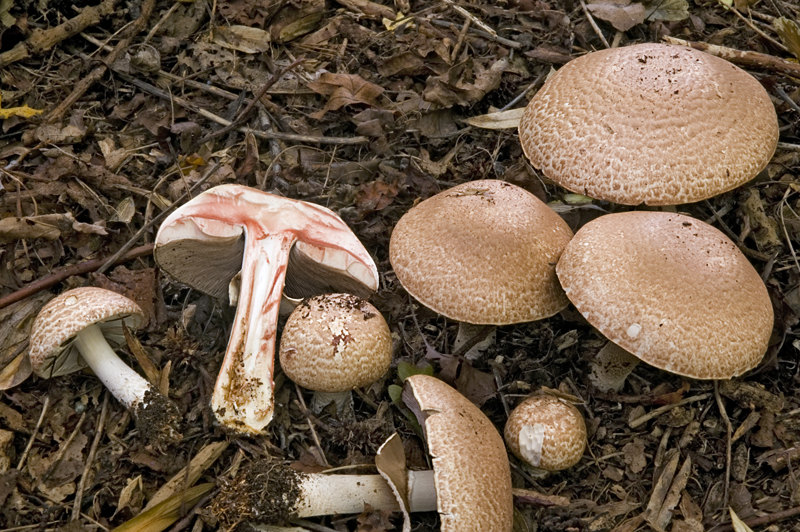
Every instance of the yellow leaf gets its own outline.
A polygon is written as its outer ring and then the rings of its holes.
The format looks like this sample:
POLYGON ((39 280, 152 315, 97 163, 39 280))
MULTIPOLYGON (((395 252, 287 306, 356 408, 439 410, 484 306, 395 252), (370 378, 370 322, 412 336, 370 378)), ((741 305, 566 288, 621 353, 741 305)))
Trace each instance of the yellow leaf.
POLYGON ((774 20, 773 24, 783 43, 796 58, 800 59, 800 27, 793 21, 784 17, 781 17, 774 20))
POLYGON ((729 507, 729 510, 734 531, 737 532, 753 532, 751 528, 744 523, 737 515, 731 507, 729 507))
POLYGON ((190 509, 214 488, 214 483, 207 483, 190 488, 167 499, 116 528, 111 532, 161 532, 170 526, 180 518, 184 509, 190 509))

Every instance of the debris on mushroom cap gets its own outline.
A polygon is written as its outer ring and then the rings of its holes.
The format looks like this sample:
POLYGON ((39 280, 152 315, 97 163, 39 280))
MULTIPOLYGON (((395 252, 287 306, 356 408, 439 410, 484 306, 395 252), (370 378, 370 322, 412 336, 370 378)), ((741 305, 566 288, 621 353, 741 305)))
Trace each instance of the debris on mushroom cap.
POLYGON ((143 319, 143 312, 135 302, 120 294, 105 289, 93 287, 74 288, 47 303, 40 311, 31 330, 29 355, 34 372, 39 376, 47 378, 61 376, 83 369, 87 365, 71 341, 75 335, 89 325, 97 324, 103 329, 103 333, 110 345, 115 346, 125 345, 122 323, 132 330, 138 329, 143 319))
POLYGON ((511 532, 513 521, 513 505, 509 461, 502 438, 494 426, 481 410, 454 389, 438 379, 424 375, 408 376, 403 396, 405 403, 416 413, 425 434, 433 464, 442 532, 458 532, 479 530, 483 532, 511 532))
POLYGON ((601 216, 580 229, 565 250, 557 266, 557 273, 568 296, 580 313, 608 339, 648 364, 673 373, 699 379, 726 379, 740 375, 757 364, 766 350, 773 325, 773 310, 767 290, 759 275, 733 242, 712 226, 688 216, 663 212, 634 211, 601 216))
POLYGON ((326 392, 344 392, 356 387, 365 386, 379 379, 389 368, 392 356, 392 342, 389 327, 380 312, 366 300, 352 294, 326 294, 305 300, 295 309, 286 322, 281 337, 279 353, 282 368, 288 377, 301 386, 312 390, 326 392))
POLYGON ((227 297, 230 289, 237 302, 237 309, 227 349, 211 400, 216 417, 225 427, 241 433, 260 434, 272 418, 274 406, 273 382, 275 343, 279 310, 287 271, 291 272, 293 255, 303 267, 315 270, 304 279, 316 279, 315 288, 371 291, 378 287, 378 275, 374 261, 350 228, 332 210, 310 203, 289 199, 240 185, 223 185, 207 190, 176 210, 162 223, 156 238, 154 256, 159 265, 179 280, 217 297, 227 297))
POLYGON ((504 325, 536 320, 552 316, 569 304, 555 276, 554 265, 572 235, 566 223, 540 200, 520 187, 497 180, 466 182, 423 201, 407 212, 396 224, 390 239, 390 261, 399 280, 408 293, 438 313, 456 320, 476 324, 504 325))
POLYGON ((546 395, 536 395, 527 398, 514 409, 509 416, 504 431, 504 437, 509 450, 520 459, 539 469, 547 471, 556 471, 572 467, 581 459, 586 445, 587 433, 583 417, 575 406, 555 397, 546 395))
POLYGON ((755 78, 727 61, 699 51, 672 45, 648 43, 593 52, 569 62, 554 74, 530 102, 523 115, 519 128, 520 141, 527 158, 548 177, 569 190, 595 198, 626 204, 670 205, 699 201, 735 188, 753 178, 771 159, 778 142, 777 116, 768 94, 755 78))

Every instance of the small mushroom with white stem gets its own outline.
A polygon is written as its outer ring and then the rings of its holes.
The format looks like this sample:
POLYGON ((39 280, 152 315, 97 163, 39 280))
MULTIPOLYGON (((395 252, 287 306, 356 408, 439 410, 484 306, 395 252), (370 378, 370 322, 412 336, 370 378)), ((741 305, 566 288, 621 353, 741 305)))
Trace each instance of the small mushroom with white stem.
POLYGON ((142 436, 157 445, 178 441, 181 436, 175 429, 180 419, 177 408, 152 385, 122 361, 111 347, 125 344, 122 324, 131 329, 138 329, 142 321, 142 310, 135 302, 113 291, 94 287, 85 287, 67 291, 46 304, 37 316, 31 330, 29 355, 34 372, 41 377, 48 378, 66 375, 89 366, 95 374, 118 400, 130 410, 142 436))
POLYGON ((573 466, 581 459, 586 445, 587 431, 583 417, 575 406, 558 397, 546 394, 537 394, 529 397, 519 404, 509 415, 504 431, 504 438, 509 449, 518 458, 530 466, 538 474, 562 470, 573 466))
POLYGON ((403 397, 421 422, 432 458, 433 470, 411 471, 406 469, 403 445, 395 434, 379 450, 375 461, 381 475, 333 475, 300 473, 288 467, 270 462, 259 462, 222 486, 219 494, 212 503, 212 512, 225 521, 249 520, 279 525, 293 518, 363 512, 367 504, 376 510, 402 511, 405 517, 403 531, 410 531, 408 512, 439 511, 442 532, 510 532, 512 528, 513 505, 509 464, 502 438, 488 418, 470 401, 442 381, 421 374, 408 377, 403 397))
POLYGON ((304 300, 290 315, 282 331, 279 350, 279 357, 283 371, 293 381, 303 387, 315 391, 312 408, 317 413, 333 401, 340 414, 352 409, 352 389, 368 385, 376 381, 388 371, 392 357, 392 344, 391 333, 385 320, 379 311, 365 299, 351 294, 325 294, 304 300))
POLYGON ((154 256, 159 265, 174 277, 192 287, 219 298, 232 297, 238 304, 227 349, 211 400, 212 409, 223 426, 241 433, 260 434, 272 418, 274 409, 273 380, 275 345, 279 310, 285 282, 289 295, 303 297, 328 292, 349 292, 365 296, 378 287, 377 267, 362 244, 340 217, 326 207, 281 197, 240 185, 221 185, 204 192, 176 210, 162 223, 156 238, 154 256))

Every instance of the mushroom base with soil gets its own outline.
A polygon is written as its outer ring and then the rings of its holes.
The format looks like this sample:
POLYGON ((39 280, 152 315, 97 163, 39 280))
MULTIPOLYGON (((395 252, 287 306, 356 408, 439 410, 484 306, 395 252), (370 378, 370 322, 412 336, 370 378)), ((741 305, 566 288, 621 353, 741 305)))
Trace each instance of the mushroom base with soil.
MULTIPOLYGON (((376 510, 401 511, 400 505, 389 483, 380 475, 334 475, 301 473, 279 462, 265 460, 258 462, 223 485, 219 494, 212 503, 211 510, 221 521, 231 524, 244 521, 281 525, 298 518, 338 514, 355 514, 363 512, 367 505, 376 510)), ((436 511, 437 503, 433 470, 421 471, 407 471, 409 502, 409 510, 413 512, 436 511)))

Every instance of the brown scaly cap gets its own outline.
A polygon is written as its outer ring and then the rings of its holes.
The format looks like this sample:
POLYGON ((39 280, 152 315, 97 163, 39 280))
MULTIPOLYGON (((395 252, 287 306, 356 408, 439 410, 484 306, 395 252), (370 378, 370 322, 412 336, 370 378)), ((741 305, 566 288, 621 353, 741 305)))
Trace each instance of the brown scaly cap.
POLYGON ((576 407, 555 397, 544 395, 536 395, 526 399, 511 412, 504 429, 504 437, 509 450, 520 459, 540 469, 547 471, 557 471, 571 467, 581 459, 586 445, 587 431, 583 417, 576 407), (539 462, 535 463, 531 461, 531 455, 524 444, 529 441, 523 430, 526 426, 532 428, 540 424, 542 431, 542 437, 539 462), (522 433, 522 446, 520 437, 522 433))
POLYGON ((503 325, 532 321, 552 316, 564 308, 568 302, 557 280, 553 266, 573 234, 568 226, 558 215, 537 198, 520 187, 496 180, 481 180, 459 185, 425 200, 407 212, 398 222, 392 233, 390 244, 390 261, 399 280, 408 293, 438 313, 456 320, 474 324, 503 325))
POLYGON ((68 291, 53 299, 44 306, 34 322, 31 332, 29 356, 34 371, 37 375, 47 378, 65 375, 84 368, 86 365, 79 353, 70 342, 75 335, 90 325, 99 324, 103 330, 104 335, 111 345, 121 345, 125 342, 121 324, 122 320, 132 330, 138 329, 143 319, 143 312, 136 303, 124 296, 109 290, 93 287, 84 287, 68 291))
POLYGON ((767 93, 755 78, 725 60, 684 47, 650 43, 593 52, 569 62, 547 81, 526 108, 519 127, 520 142, 528 159, 548 177, 569 190, 597 198, 624 204, 668 205, 695 202, 731 190, 750 180, 769 162, 776 148, 779 133, 776 113, 767 93))
POLYGON ((471 402, 443 381, 424 375, 414 375, 405 380, 424 419, 419 421, 424 428, 434 469, 438 509, 441 519, 441 532, 461 532, 470 530, 486 532, 508 532, 512 531, 513 507, 510 468, 503 440, 491 421, 471 402))
POLYGON ((392 356, 392 342, 389 327, 380 312, 366 300, 351 294, 326 294, 305 300, 292 313, 285 324, 281 338, 279 354, 282 368, 288 377, 299 385, 312 390, 333 393, 346 391, 375 382, 388 370, 392 356))
POLYGON ((635 211, 603 216, 585 225, 566 248, 557 266, 557 273, 568 296, 580 313, 608 339, 648 364, 684 376, 701 379, 726 379, 740 375, 757 365, 766 350, 773 325, 773 311, 766 287, 753 267, 733 243, 714 227, 687 216, 662 212, 635 211))

